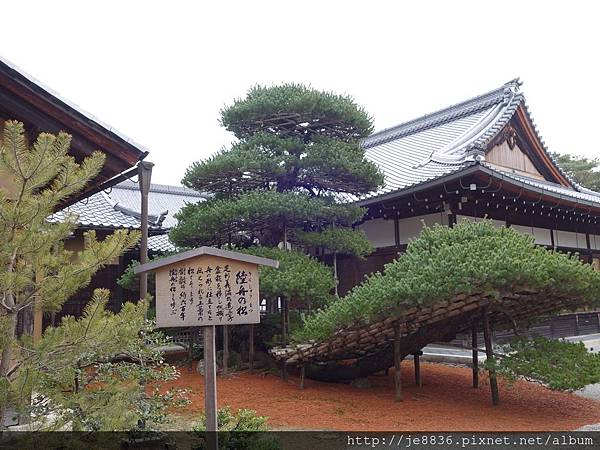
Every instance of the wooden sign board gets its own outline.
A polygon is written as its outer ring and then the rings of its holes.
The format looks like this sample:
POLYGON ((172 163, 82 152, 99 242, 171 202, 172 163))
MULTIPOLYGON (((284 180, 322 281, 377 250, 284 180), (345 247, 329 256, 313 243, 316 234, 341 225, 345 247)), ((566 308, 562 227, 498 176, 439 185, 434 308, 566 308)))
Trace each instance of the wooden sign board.
POLYGON ((230 325, 260 323, 258 272, 258 265, 207 255, 192 258, 182 262, 163 267, 156 271, 156 297, 162 300, 156 304, 156 319, 158 327, 186 327, 216 325, 230 325))
POLYGON ((207 247, 200 248, 138 266, 134 269, 135 273, 150 271, 156 271, 156 321, 158 327, 188 327, 222 325, 233 325, 259 323, 260 317, 259 275, 258 270, 259 265, 278 266, 278 262, 269 259, 207 247))
POLYGON ((204 327, 205 412, 206 416, 207 446, 210 450, 218 450, 217 418, 216 363, 215 326, 222 325, 254 324, 260 322, 259 287, 258 265, 278 267, 278 261, 209 247, 195 249, 138 266, 133 269, 136 274, 152 271, 156 272, 156 321, 158 327, 204 327))

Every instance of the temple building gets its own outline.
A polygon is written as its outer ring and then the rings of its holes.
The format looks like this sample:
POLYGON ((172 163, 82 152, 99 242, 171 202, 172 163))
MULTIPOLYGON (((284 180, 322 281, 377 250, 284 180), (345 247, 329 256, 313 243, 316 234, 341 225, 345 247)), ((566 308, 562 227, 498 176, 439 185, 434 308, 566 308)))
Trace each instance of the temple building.
POLYGON ((533 236, 538 244, 561 251, 578 252, 583 260, 600 267, 600 194, 580 186, 559 166, 546 147, 535 124, 517 80, 513 80, 497 89, 474 98, 374 134, 363 141, 367 158, 376 163, 385 174, 385 187, 357 200, 369 210, 364 220, 356 226, 365 232, 377 250, 363 261, 352 257, 339 257, 337 261, 341 295, 363 280, 365 275, 380 270, 406 248, 410 239, 418 236, 424 223, 430 225, 437 223, 451 226, 464 218, 489 218, 499 226, 508 226, 533 236))

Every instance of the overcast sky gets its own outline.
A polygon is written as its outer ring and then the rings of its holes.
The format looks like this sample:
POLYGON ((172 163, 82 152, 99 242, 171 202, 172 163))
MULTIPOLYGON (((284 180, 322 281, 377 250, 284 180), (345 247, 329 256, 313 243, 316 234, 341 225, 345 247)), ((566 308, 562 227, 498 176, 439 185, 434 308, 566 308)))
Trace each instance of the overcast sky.
POLYGON ((188 2, 112 1, 5 1, 1 8, 0 41, 1 55, 78 105, 150 149, 149 159, 156 164, 152 181, 178 185, 187 166, 229 144, 234 138, 218 125, 219 109, 245 94, 251 85, 301 81, 316 88, 350 94, 374 116, 376 131, 494 89, 512 78, 520 77, 530 110, 550 150, 600 157, 600 145, 597 138, 600 99, 599 30, 599 2, 473 1, 301 1, 188 2))

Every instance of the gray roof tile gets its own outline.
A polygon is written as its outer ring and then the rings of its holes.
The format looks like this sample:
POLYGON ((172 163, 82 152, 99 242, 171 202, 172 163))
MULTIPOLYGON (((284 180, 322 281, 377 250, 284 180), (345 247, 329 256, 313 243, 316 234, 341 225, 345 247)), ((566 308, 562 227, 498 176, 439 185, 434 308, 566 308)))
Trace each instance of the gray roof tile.
MULTIPOLYGON (((57 221, 63 220, 69 213, 77 215, 77 221, 80 226, 86 228, 116 228, 141 229, 140 214, 140 195, 138 184, 132 181, 125 181, 108 190, 95 194, 64 209, 51 216, 50 220, 57 221)), ((204 200, 206 196, 197 192, 184 187, 152 184, 149 195, 150 229, 155 233, 165 233, 178 222, 173 216, 187 203, 193 203, 204 200), (169 211, 165 218, 160 222, 161 215, 164 211, 169 211)), ((176 248, 169 240, 166 234, 149 236, 148 245, 150 250, 157 251, 172 251, 176 248)))
MULTIPOLYGON (((348 196, 344 199, 369 201, 382 195, 397 192, 460 171, 478 163, 477 153, 482 152, 513 116, 519 105, 523 106, 528 120, 534 124, 522 93, 519 88, 521 84, 516 78, 495 90, 463 102, 385 130, 373 134, 362 142, 366 157, 377 164, 386 177, 384 187, 359 198, 348 196)), ((552 159, 557 168, 571 181, 573 188, 561 186, 511 174, 502 173, 526 184, 574 198, 596 202, 600 201, 600 194, 581 187, 574 182, 552 159)), ((551 157, 550 153, 544 145, 544 150, 551 157)))

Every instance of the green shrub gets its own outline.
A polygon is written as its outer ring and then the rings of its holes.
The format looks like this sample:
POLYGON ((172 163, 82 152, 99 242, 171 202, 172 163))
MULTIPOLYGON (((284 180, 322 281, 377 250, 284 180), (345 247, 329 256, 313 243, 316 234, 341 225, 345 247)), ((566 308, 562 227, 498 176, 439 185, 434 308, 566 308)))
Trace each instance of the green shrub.
MULTIPOLYGON (((240 409, 234 414, 229 406, 217 410, 217 424, 219 432, 219 449, 225 449, 248 450, 276 450, 281 448, 279 442, 274 438, 264 433, 270 429, 267 423, 268 418, 263 416, 257 416, 255 411, 248 409, 240 409)), ((206 418, 203 414, 198 424, 193 427, 193 431, 202 432, 206 431, 206 418)))

